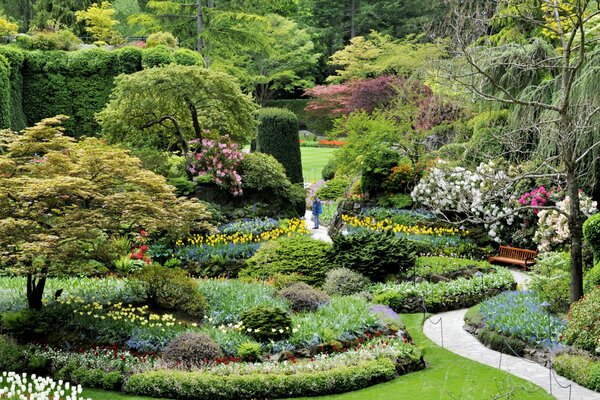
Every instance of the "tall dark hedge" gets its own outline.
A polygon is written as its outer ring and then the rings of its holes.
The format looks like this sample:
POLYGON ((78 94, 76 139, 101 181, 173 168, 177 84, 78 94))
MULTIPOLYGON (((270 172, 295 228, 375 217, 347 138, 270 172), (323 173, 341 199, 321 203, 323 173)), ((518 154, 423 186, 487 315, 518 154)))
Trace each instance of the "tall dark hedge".
POLYGON ((300 146, 298 135, 298 120, 295 114, 287 109, 271 108, 264 108, 258 111, 258 123, 257 151, 269 154, 276 158, 284 167, 289 178, 292 183, 302 183, 303 181, 300 146))
MULTIPOLYGON (((4 56, 8 62, 9 68, 10 95, 9 104, 9 108, 5 111, 9 113, 10 127, 15 130, 20 130, 26 127, 26 120, 21 106, 22 100, 22 88, 23 80, 21 70, 24 60, 24 55, 23 51, 16 47, 10 46, 0 46, 0 55, 4 56)), ((6 128, 7 126, 2 126, 6 128)))
POLYGON ((8 61, 4 56, 0 55, 0 128, 6 128, 10 126, 11 119, 10 110, 10 83, 9 79, 10 71, 10 65, 8 61))

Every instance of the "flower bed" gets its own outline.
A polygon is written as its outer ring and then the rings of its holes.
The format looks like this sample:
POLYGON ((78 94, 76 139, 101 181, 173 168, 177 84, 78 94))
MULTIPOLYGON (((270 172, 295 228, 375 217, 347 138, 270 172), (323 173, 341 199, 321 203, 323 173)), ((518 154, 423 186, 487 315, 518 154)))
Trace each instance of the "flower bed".
POLYGON ((553 348, 559 344, 562 333, 566 327, 566 322, 551 314, 541 306, 542 302, 534 293, 513 291, 501 294, 482 303, 479 310, 484 326, 501 334, 522 340, 534 346, 544 348, 553 348))
POLYGON ((125 384, 125 390, 130 393, 160 397, 190 398, 241 399, 293 397, 324 395, 357 390, 378 383, 392 379, 397 375, 418 370, 424 367, 421 353, 416 347, 398 338, 387 338, 377 340, 334 355, 322 354, 303 361, 292 359, 282 362, 229 364, 216 366, 190 372, 167 370, 150 371, 132 375, 125 384))
POLYGON ((16 400, 17 399, 61 399, 66 398, 72 400, 83 400, 83 397, 78 396, 82 391, 82 387, 72 385, 68 382, 59 381, 55 383, 51 378, 39 377, 34 374, 29 376, 25 373, 20 374, 13 372, 3 371, 0 377, 0 399, 16 400))
POLYGON ((373 302, 388 305, 397 312, 406 313, 423 311, 422 306, 423 301, 428 312, 438 312, 469 307, 506 290, 514 289, 516 284, 512 275, 508 270, 502 268, 494 272, 485 274, 479 278, 468 279, 460 278, 452 281, 435 283, 427 282, 416 283, 406 282, 398 284, 383 284, 375 285, 371 290, 373 294, 373 302))

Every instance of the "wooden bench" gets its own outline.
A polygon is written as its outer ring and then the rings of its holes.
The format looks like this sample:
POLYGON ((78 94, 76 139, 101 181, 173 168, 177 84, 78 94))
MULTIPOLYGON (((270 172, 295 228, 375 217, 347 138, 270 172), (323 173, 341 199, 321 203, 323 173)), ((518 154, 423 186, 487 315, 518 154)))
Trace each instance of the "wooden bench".
POLYGON ((530 266, 535 264, 535 259, 537 255, 536 251, 532 250, 517 248, 506 246, 500 246, 499 253, 497 256, 491 256, 487 258, 490 263, 500 263, 516 265, 521 266, 525 271, 530 266))

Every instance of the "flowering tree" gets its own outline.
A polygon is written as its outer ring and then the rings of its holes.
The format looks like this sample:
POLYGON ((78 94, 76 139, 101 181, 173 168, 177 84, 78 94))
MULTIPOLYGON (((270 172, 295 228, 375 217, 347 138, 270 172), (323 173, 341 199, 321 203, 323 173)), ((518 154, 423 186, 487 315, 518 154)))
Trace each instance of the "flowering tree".
MULTIPOLYGON (((556 203, 557 210, 543 209, 545 210, 533 210, 538 212, 538 227, 533 240, 539 245, 539 250, 544 252, 551 251, 554 246, 560 245, 566 243, 570 238, 569 221, 567 215, 570 205, 570 197, 566 196, 564 199, 556 203)), ((597 202, 592 200, 590 197, 581 192, 579 194, 581 212, 586 218, 597 212, 597 202)))
POLYGON ((415 201, 432 208, 439 214, 446 215, 450 212, 459 214, 459 219, 475 223, 483 223, 486 228, 491 239, 500 243, 500 232, 506 226, 513 225, 516 212, 507 200, 511 198, 510 186, 506 185, 508 176, 506 172, 498 168, 494 162, 482 163, 473 172, 461 167, 447 168, 442 160, 428 175, 420 181, 411 194, 415 201))
POLYGON ((188 167, 188 172, 197 179, 202 178, 210 179, 220 187, 230 191, 234 196, 238 196, 242 194, 242 179, 238 171, 238 169, 244 157, 242 152, 238 150, 238 145, 230 141, 227 135, 217 141, 209 139, 195 140, 191 141, 190 144, 198 144, 200 148, 198 152, 194 153, 191 157, 188 167))

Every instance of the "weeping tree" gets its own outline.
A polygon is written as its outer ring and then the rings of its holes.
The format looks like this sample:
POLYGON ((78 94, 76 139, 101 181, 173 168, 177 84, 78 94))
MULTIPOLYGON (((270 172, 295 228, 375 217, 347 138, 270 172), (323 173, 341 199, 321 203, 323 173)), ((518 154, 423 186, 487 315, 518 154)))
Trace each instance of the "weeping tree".
POLYGON ((534 160, 537 167, 528 173, 514 179, 536 178, 564 182, 566 193, 571 199, 568 210, 556 210, 567 216, 570 233, 571 281, 571 302, 576 301, 583 296, 582 249, 582 228, 583 218, 580 208, 580 187, 586 183, 593 185, 596 179, 596 163, 600 153, 600 104, 598 55, 596 29, 600 21, 600 7, 597 1, 585 0, 560 1, 556 0, 502 0, 495 2, 466 2, 457 0, 451 2, 451 10, 445 25, 451 29, 454 57, 451 68, 442 68, 445 82, 451 82, 477 98, 494 106, 507 107, 511 113, 511 127, 500 133, 499 138, 513 157, 534 160))

